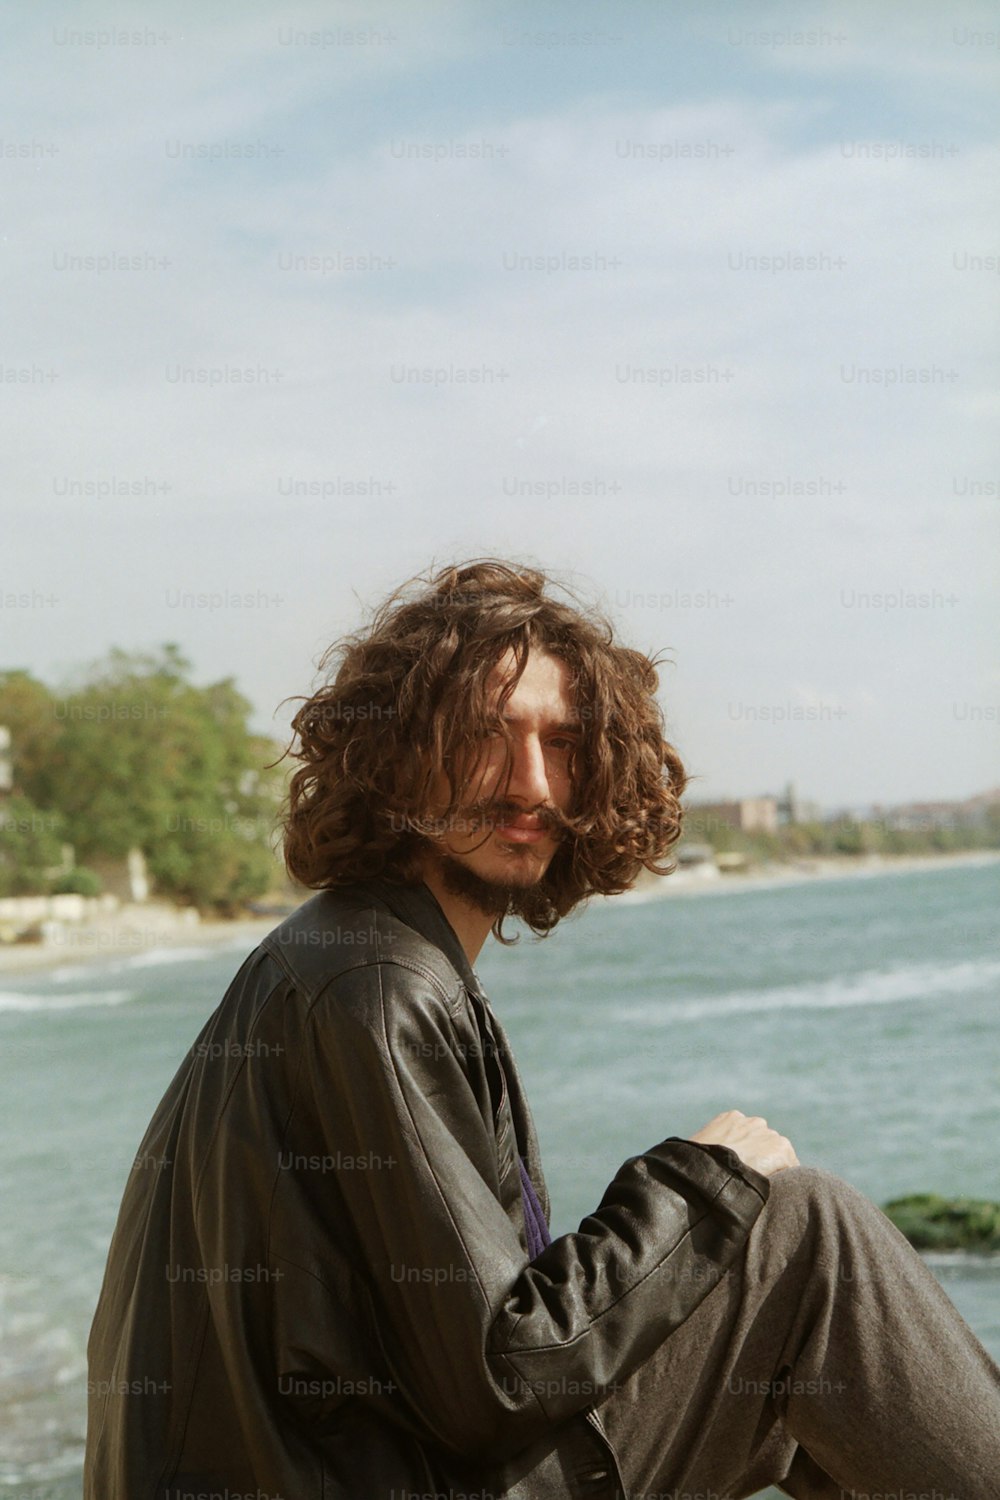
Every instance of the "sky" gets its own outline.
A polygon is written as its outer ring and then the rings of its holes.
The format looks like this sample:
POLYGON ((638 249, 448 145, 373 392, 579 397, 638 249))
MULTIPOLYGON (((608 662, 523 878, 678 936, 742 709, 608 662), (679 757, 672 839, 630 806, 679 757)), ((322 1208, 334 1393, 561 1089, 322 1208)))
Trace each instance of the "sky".
POLYGON ((282 739, 329 643, 360 626, 402 580, 457 561, 492 555, 544 568, 611 617, 622 642, 662 658, 660 698, 698 799, 779 793, 788 781, 823 808, 970 796, 996 784, 1000 683, 995 585, 1000 474, 997 363, 1000 22, 989 5, 904 4, 494 3, 76 5, 40 2, 8 14, 0 81, 4 331, 0 346, 3 449, 0 667, 26 668, 55 687, 116 646, 139 652, 178 642, 200 684, 231 676, 254 706, 253 727, 282 739))

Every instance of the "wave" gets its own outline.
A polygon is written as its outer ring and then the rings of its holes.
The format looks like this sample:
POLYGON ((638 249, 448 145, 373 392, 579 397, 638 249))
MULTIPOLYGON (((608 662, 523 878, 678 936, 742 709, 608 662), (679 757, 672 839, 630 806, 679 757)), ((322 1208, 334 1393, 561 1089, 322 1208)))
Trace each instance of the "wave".
POLYGON ((699 1021, 728 1015, 794 1009, 831 1009, 918 1001, 944 994, 964 994, 984 988, 1000 979, 1000 960, 971 960, 958 963, 903 966, 887 970, 866 970, 853 975, 758 990, 735 990, 718 995, 674 1000, 668 996, 616 1009, 615 1020, 648 1025, 672 1025, 680 1021, 699 1021))
MULTIPOLYGON (((96 956, 91 962, 63 965, 45 974, 46 983, 62 986, 84 979, 94 980, 100 976, 118 976, 168 965, 201 961, 213 955, 246 954, 253 950, 254 942, 243 935, 228 940, 207 942, 201 945, 176 946, 153 948, 113 958, 109 955, 102 963, 96 956)), ((120 989, 97 990, 90 989, 73 993, 54 993, 0 992, 0 1011, 29 1011, 74 1009, 95 1005, 119 1005, 137 998, 136 991, 120 989)))
POLYGON ((51 1483, 79 1473, 83 1437, 80 1392, 86 1377, 85 1332, 51 1323, 44 1307, 9 1304, 10 1283, 0 1276, 0 1339, 4 1353, 0 1362, 0 1411, 4 1435, 3 1462, 0 1466, 0 1493, 9 1494, 6 1484, 19 1483, 18 1495, 79 1495, 79 1486, 54 1488, 51 1483))
POLYGON ((48 972, 46 978, 51 982, 62 984, 72 982, 82 977, 92 977, 95 973, 114 974, 184 962, 201 960, 213 954, 242 950, 248 953, 254 945, 240 938, 227 941, 210 942, 197 946, 151 948, 119 957, 108 956, 102 963, 96 955, 92 962, 61 966, 48 972))
POLYGON ((0 1011, 19 1012, 58 1011, 103 1006, 115 1006, 127 1003, 137 998, 136 992, 129 990, 104 990, 100 991, 83 991, 72 994, 56 995, 29 994, 10 991, 0 991, 0 1011))
POLYGON ((200 959, 217 950, 217 944, 207 944, 199 946, 153 948, 130 956, 122 962, 122 967, 129 969, 140 969, 200 959))

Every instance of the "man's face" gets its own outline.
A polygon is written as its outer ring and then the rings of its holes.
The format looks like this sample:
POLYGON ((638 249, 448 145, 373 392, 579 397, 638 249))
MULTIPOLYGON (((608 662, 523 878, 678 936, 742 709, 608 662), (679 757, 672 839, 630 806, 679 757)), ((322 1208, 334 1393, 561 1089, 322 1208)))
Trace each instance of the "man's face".
MULTIPOLYGON (((581 735, 569 683, 569 670, 563 661, 535 647, 529 653, 524 672, 504 707, 503 718, 512 736, 510 781, 503 789, 507 747, 499 734, 483 744, 478 761, 460 792, 460 808, 447 831, 429 841, 427 857, 436 867, 448 890, 494 916, 517 908, 517 897, 538 884, 555 854, 563 833, 551 820, 551 809, 570 812, 573 795, 570 773, 571 755, 581 735)), ((507 652, 491 673, 490 690, 494 704, 514 664, 513 652, 507 652)), ((443 810, 447 803, 448 782, 440 772, 435 784, 435 803, 443 810)))

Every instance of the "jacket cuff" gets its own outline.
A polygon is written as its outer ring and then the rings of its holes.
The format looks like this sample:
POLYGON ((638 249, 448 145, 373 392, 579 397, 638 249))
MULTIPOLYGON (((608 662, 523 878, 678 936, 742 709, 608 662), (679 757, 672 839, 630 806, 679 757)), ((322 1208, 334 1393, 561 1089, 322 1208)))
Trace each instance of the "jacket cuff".
POLYGON ((768 1199, 770 1188, 770 1179, 747 1164, 733 1149, 720 1144, 696 1142, 686 1138, 670 1137, 669 1141, 691 1147, 696 1151, 709 1154, 718 1164, 724 1167, 754 1190, 765 1203, 768 1199))

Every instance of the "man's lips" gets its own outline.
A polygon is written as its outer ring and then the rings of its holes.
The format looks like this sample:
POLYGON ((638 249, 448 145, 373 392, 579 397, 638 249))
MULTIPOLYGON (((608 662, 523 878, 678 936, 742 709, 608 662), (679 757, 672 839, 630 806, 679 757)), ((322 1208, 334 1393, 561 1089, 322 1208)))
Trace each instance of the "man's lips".
POLYGON ((530 819, 515 819, 511 823, 495 825, 495 833, 507 842, 528 843, 534 843, 546 837, 547 830, 544 824, 530 819))

